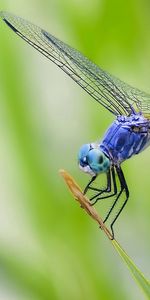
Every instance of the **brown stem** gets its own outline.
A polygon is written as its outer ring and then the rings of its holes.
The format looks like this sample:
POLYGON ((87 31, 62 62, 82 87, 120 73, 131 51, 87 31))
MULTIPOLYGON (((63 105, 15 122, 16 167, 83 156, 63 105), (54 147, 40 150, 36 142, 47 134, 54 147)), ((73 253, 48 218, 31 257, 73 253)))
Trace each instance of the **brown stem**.
POLYGON ((99 224, 101 229, 102 229, 110 240, 114 239, 113 238, 112 235, 108 229, 103 222, 101 217, 98 214, 95 208, 92 206, 91 205, 87 197, 84 195, 83 194, 80 188, 71 176, 64 170, 61 170, 59 171, 61 175, 64 179, 69 188, 73 195, 75 199, 76 200, 78 201, 83 209, 99 224))

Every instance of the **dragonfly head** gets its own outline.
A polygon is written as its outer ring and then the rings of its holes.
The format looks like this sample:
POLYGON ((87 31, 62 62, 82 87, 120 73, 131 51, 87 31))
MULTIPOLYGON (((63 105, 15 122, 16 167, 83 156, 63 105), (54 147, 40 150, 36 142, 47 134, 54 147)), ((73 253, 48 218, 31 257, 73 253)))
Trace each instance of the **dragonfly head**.
POLYGON ((109 158, 105 156, 105 155, 100 149, 98 146, 99 145, 89 144, 85 144, 80 148, 78 156, 78 161, 80 169, 87 173, 88 173, 92 176, 98 175, 98 174, 107 172, 110 166, 110 162, 109 158))

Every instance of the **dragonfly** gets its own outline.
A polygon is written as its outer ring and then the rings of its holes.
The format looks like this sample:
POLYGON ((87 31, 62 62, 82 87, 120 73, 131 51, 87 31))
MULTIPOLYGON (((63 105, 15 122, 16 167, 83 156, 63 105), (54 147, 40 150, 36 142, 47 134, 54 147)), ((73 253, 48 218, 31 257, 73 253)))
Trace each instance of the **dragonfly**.
POLYGON ((111 222, 110 226, 112 233, 114 239, 114 230, 113 226, 121 213, 127 202, 129 197, 129 190, 121 165, 125 161, 134 155, 139 153, 149 146, 150 142, 150 95, 125 83, 103 70, 77 50, 73 48, 39 27, 19 17, 7 12, 0 12, 1 19, 19 36, 29 44, 53 62, 68 75, 94 99, 114 115, 115 119, 99 142, 87 143, 80 148, 78 155, 78 162, 80 169, 91 176, 90 180, 84 190, 84 195, 90 190, 93 194, 90 200, 92 205, 101 200, 112 198, 113 202, 103 222, 107 221, 119 200, 123 195, 123 201, 117 213, 111 222), (99 188, 94 187, 94 182, 98 175, 104 173, 106 176, 106 186, 99 188))

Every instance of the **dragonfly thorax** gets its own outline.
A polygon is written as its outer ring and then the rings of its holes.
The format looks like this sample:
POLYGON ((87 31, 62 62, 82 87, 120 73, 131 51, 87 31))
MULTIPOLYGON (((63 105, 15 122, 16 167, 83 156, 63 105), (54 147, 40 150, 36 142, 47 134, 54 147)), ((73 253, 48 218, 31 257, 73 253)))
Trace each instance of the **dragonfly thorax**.
POLYGON ((78 161, 80 169, 89 174, 92 176, 94 176, 98 174, 107 172, 110 166, 110 161, 108 157, 100 150, 99 145, 95 144, 85 144, 80 148, 78 156, 78 161))
POLYGON ((145 149, 150 143, 150 124, 149 120, 145 118, 142 114, 133 114, 128 117, 126 116, 118 116, 117 118, 111 125, 106 132, 101 142, 100 146, 100 150, 104 152, 111 160, 115 164, 119 164, 125 160, 130 158, 132 156, 139 153, 145 149))

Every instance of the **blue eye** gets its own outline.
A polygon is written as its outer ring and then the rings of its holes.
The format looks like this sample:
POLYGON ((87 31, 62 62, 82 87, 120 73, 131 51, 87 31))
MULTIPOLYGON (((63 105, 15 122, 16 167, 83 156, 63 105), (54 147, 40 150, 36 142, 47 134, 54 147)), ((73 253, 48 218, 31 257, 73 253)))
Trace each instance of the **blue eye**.
POLYGON ((91 150, 90 150, 87 156, 88 164, 93 172, 98 173, 96 174, 100 173, 107 172, 109 168, 110 164, 110 160, 105 156, 103 152, 98 149, 93 149, 91 150))
POLYGON ((86 144, 82 146, 79 151, 78 156, 78 161, 82 163, 86 163, 87 158, 86 160, 86 158, 88 154, 88 152, 89 152, 91 147, 90 144, 86 144))
POLYGON ((89 173, 93 172, 95 174, 104 173, 102 172, 107 172, 110 166, 110 161, 99 148, 93 148, 91 144, 86 144, 82 146, 79 151, 78 158, 79 165, 85 172, 89 173))

